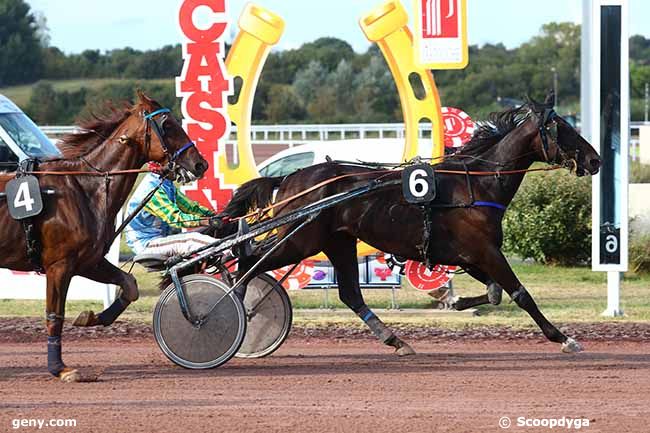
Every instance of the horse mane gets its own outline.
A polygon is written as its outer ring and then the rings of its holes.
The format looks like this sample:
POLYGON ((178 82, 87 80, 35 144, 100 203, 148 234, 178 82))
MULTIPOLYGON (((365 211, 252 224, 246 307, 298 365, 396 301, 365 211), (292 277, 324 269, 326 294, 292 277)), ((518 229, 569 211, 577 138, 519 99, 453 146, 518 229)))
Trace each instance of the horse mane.
POLYGON ((469 142, 461 148, 459 155, 477 156, 481 154, 504 138, 508 134, 530 117, 530 107, 526 104, 520 106, 498 112, 494 112, 489 114, 487 121, 483 121, 477 122, 477 128, 469 142))
POLYGON ((116 128, 128 118, 132 113, 132 106, 127 104, 125 108, 121 110, 117 109, 111 105, 107 105, 103 112, 91 112, 89 118, 81 119, 79 123, 79 128, 82 132, 66 134, 57 145, 62 155, 62 159, 72 159, 87 155, 91 151, 102 143, 114 132, 116 128))

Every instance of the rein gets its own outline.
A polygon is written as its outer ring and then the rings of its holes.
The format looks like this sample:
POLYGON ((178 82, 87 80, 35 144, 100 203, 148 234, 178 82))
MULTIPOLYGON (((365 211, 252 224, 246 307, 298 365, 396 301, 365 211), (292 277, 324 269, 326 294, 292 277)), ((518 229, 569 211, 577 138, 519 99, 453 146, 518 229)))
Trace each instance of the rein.
MULTIPOLYGON (((150 113, 144 112, 143 117, 146 123, 145 130, 145 147, 149 149, 151 141, 150 129, 153 129, 166 156, 168 161, 167 167, 159 173, 161 178, 158 184, 122 222, 120 226, 113 232, 107 245, 112 244, 115 239, 137 215, 146 205, 160 188, 168 173, 173 172, 176 159, 189 149, 195 146, 194 142, 190 141, 177 150, 172 154, 169 149, 169 146, 166 140, 164 130, 161 125, 167 120, 166 115, 160 125, 155 119, 158 115, 172 112, 167 108, 161 108, 150 113)), ((23 175, 27 174, 34 175, 65 176, 83 176, 104 177, 106 180, 105 188, 106 208, 108 208, 108 199, 110 178, 116 176, 137 174, 153 172, 158 172, 158 170, 144 169, 127 169, 121 170, 103 171, 95 167, 83 158, 79 158, 94 171, 60 171, 38 170, 23 171, 15 175, 23 175)))
POLYGON ((63 176, 97 176, 102 177, 135 174, 152 172, 148 169, 125 169, 127 170, 103 171, 28 171, 24 174, 40 175, 63 176))
MULTIPOLYGON (((243 216, 232 218, 223 218, 228 222, 235 222, 240 220, 262 215, 266 214, 277 207, 291 202, 318 189, 335 182, 346 178, 358 176, 365 176, 373 174, 382 174, 386 175, 403 171, 401 170, 380 170, 376 171, 351 173, 327 179, 309 188, 264 208, 258 209, 243 216)), ((434 170, 436 173, 471 176, 488 176, 511 175, 531 172, 548 171, 553 171, 563 168, 557 164, 549 167, 499 171, 478 171, 450 170, 446 169, 434 170)), ((470 205, 481 207, 481 206, 492 207, 505 210, 505 206, 495 203, 489 202, 475 201, 470 205)))
MULTIPOLYGON (((167 108, 161 108, 150 113, 144 112, 143 117, 146 123, 145 134, 145 147, 149 148, 150 144, 150 129, 152 129, 159 139, 162 148, 169 162, 168 170, 172 171, 174 162, 186 151, 195 146, 194 142, 190 141, 177 150, 172 154, 169 149, 169 146, 166 140, 164 130, 161 126, 166 120, 166 116, 162 121, 160 126, 155 119, 158 115, 172 112, 167 108)), ((63 176, 88 176, 109 177, 123 175, 147 173, 152 171, 148 169, 131 169, 107 171, 100 170, 94 167, 82 158, 85 163, 91 167, 94 171, 55 171, 49 170, 27 171, 23 174, 40 175, 63 176)))

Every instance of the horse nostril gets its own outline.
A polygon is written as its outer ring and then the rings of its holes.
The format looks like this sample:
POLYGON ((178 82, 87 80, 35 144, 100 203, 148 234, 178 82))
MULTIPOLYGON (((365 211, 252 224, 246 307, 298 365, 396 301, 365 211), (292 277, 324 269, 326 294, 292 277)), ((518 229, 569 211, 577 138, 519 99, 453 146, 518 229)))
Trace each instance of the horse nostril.
POLYGON ((195 164, 195 172, 199 174, 202 174, 206 172, 208 168, 206 163, 202 162, 199 162, 195 164))
POLYGON ((591 158, 590 163, 591 167, 595 169, 600 167, 601 162, 600 159, 596 158, 592 159, 591 158))

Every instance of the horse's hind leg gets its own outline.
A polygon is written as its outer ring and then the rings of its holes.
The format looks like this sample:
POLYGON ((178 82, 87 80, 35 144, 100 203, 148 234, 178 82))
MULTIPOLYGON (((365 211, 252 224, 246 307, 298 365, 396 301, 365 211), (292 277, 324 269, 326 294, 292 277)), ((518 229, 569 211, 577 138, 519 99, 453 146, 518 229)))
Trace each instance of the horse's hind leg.
POLYGON ((459 297, 453 304, 453 309, 460 311, 477 306, 486 304, 499 305, 502 298, 502 287, 491 279, 488 275, 476 267, 470 265, 466 265, 462 267, 469 275, 487 286, 487 294, 474 297, 459 297))
POLYGON ((385 344, 394 347, 399 356, 403 356, 415 354, 414 350, 406 343, 397 337, 369 308, 365 303, 359 285, 359 277, 356 248, 356 238, 339 233, 334 235, 327 247, 323 250, 332 263, 336 271, 339 288, 339 296, 342 302, 356 313, 367 325, 375 335, 379 339, 385 344))
POLYGON ((92 268, 82 271, 79 275, 101 283, 119 285, 121 289, 120 294, 109 307, 97 315, 92 311, 83 311, 75 320, 73 325, 86 327, 103 325, 104 326, 110 326, 128 306, 131 303, 137 300, 139 296, 136 279, 133 276, 123 271, 112 264, 104 258, 99 264, 92 268))
POLYGON ((49 372, 63 381, 75 381, 79 379, 79 374, 77 370, 66 367, 62 359, 61 337, 65 314, 65 305, 68 289, 72 276, 70 269, 73 268, 66 259, 47 266, 46 319, 46 323, 48 335, 47 355, 49 372))

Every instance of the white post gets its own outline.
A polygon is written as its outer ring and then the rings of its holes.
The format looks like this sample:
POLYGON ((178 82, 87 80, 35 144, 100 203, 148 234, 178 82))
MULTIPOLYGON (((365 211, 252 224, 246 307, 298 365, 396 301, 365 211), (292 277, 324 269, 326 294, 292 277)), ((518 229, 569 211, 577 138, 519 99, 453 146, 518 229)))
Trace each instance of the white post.
POLYGON ((608 271, 607 274, 608 289, 607 304, 607 308, 602 314, 603 316, 614 317, 623 315, 623 312, 620 307, 620 289, 621 273, 616 271, 608 271))
POLYGON ((592 182, 592 270, 607 272, 608 290, 607 309, 603 312, 603 316, 617 316, 622 314, 620 306, 620 284, 622 273, 628 268, 628 166, 629 144, 629 97, 628 6, 625 0, 583 0, 582 46, 581 53, 581 93, 582 133, 602 157, 601 169, 592 182))

